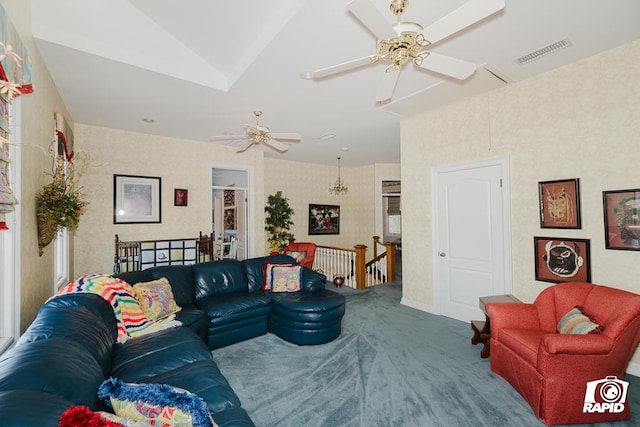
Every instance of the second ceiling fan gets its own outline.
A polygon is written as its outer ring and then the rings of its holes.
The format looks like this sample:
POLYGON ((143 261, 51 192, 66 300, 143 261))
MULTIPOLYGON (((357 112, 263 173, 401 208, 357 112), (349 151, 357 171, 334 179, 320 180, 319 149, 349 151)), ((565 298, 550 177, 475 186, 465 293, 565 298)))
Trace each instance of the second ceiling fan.
POLYGON ((304 73, 304 77, 310 79, 319 79, 381 61, 389 64, 386 69, 376 99, 378 103, 388 102, 392 97, 398 80, 400 71, 407 62, 412 61, 416 66, 461 80, 469 78, 479 66, 470 62, 433 52, 427 49, 433 44, 505 8, 505 0, 471 0, 426 28, 417 23, 401 21, 401 16, 406 10, 409 0, 393 0, 390 5, 390 9, 396 16, 396 22, 390 25, 371 0, 351 0, 346 9, 356 16, 377 38, 377 50, 375 54, 318 70, 304 73))
POLYGON ((236 152, 240 153, 245 151, 252 146, 258 144, 263 144, 281 153, 286 152, 290 146, 286 143, 300 143, 301 137, 299 133, 272 133, 269 128, 259 123, 259 119, 262 114, 261 110, 254 110, 253 113, 256 118, 256 125, 248 124, 245 125, 245 135, 223 135, 210 137, 210 141, 224 141, 243 142, 236 152))

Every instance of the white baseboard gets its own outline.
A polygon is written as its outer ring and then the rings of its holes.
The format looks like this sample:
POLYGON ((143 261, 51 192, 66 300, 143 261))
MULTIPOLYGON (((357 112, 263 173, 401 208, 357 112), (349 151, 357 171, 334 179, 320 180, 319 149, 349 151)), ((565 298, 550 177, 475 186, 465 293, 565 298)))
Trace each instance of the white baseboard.
POLYGON ((632 375, 640 377, 640 364, 638 363, 630 362, 627 368, 626 373, 632 375))
MULTIPOLYGON (((402 298, 399 304, 425 312, 437 315, 441 314, 433 306, 402 298)), ((640 363, 630 362, 627 368, 626 373, 632 375, 640 377, 640 363)))
POLYGON ((403 305, 425 312, 438 315, 441 314, 431 305, 429 305, 409 300, 403 297, 400 302, 401 305, 403 305))

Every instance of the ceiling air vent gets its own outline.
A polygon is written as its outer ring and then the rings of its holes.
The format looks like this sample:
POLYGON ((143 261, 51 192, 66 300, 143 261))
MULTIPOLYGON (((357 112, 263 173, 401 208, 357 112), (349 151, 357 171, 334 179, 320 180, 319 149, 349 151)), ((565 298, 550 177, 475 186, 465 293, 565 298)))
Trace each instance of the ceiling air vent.
POLYGON ((565 48, 571 46, 571 41, 567 38, 556 42, 530 53, 516 59, 516 61, 519 65, 523 65, 530 62, 565 48))

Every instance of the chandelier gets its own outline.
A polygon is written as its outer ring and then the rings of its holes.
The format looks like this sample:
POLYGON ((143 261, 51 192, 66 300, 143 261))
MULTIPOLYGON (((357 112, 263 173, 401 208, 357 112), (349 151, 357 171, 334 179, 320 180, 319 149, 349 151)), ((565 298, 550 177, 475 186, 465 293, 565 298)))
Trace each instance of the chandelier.
POLYGON ((331 194, 338 195, 346 194, 348 191, 348 184, 341 180, 340 175, 340 161, 341 157, 337 157, 338 163, 338 176, 335 182, 330 186, 329 191, 331 194))

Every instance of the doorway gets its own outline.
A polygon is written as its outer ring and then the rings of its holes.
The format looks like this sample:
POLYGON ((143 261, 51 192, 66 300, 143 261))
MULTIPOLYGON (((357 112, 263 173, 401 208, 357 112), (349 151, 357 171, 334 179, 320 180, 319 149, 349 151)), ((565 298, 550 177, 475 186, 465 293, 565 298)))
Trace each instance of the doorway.
POLYGON ((510 293, 512 288, 510 248, 508 158, 490 161, 459 165, 433 170, 434 224, 434 287, 442 315, 467 322, 475 318, 485 318, 479 307, 479 297, 510 293))
POLYGON ((249 258, 249 239, 248 226, 250 222, 248 202, 249 198, 249 171, 234 169, 213 167, 212 172, 212 231, 215 240, 226 242, 237 241, 235 258, 241 260, 249 258))

